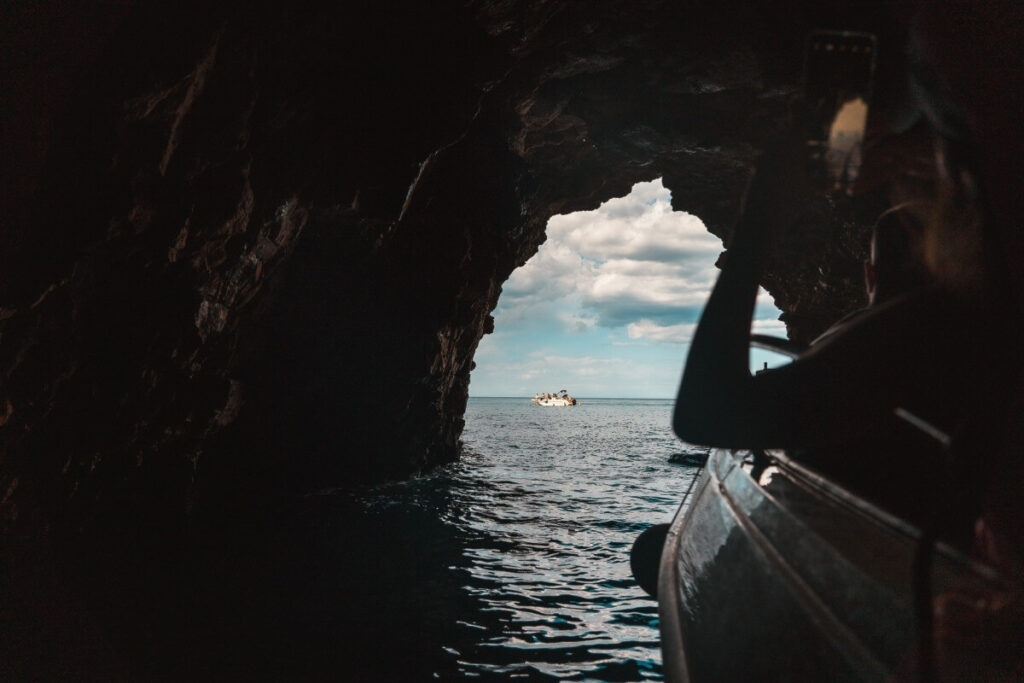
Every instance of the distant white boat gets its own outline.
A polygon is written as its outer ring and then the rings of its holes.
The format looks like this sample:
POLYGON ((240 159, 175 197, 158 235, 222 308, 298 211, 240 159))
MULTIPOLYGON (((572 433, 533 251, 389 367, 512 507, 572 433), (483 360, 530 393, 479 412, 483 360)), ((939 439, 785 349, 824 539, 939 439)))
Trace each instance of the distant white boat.
POLYGON ((533 398, 533 403, 541 406, 556 407, 565 407, 577 405, 577 400, 568 394, 564 388, 560 393, 537 393, 533 398))

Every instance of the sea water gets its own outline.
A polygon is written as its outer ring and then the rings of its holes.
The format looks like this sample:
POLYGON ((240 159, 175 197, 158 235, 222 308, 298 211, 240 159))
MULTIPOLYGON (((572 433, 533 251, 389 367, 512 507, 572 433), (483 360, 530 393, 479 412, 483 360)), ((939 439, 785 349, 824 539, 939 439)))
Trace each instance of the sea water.
POLYGON ((217 649, 216 668, 251 678, 289 680, 581 680, 616 681, 661 679, 657 606, 632 580, 628 554, 634 538, 650 524, 670 521, 698 469, 668 463, 675 452, 699 452, 680 443, 670 431, 672 400, 582 399, 578 407, 539 407, 526 398, 471 398, 468 406, 461 459, 434 472, 408 481, 370 488, 325 491, 283 504, 274 513, 275 536, 241 559, 239 573, 259 589, 235 588, 241 603, 238 622, 217 625, 236 642, 217 649))
POLYGON ((582 399, 579 406, 566 408, 541 407, 524 398, 472 398, 467 409, 462 460, 426 477, 361 493, 362 514, 382 519, 382 530, 421 550, 409 552, 393 582, 405 584, 398 590, 417 594, 414 621, 425 637, 414 650, 421 662, 406 661, 410 671, 444 680, 527 679, 626 681, 661 678, 657 606, 631 578, 628 556, 633 539, 650 524, 670 521, 697 470, 668 463, 671 454, 689 450, 670 433, 671 400, 582 399))
POLYGON ((468 676, 476 672, 543 675, 559 679, 622 680, 660 679, 657 605, 635 583, 629 570, 628 552, 635 537, 650 524, 670 521, 696 470, 669 464, 669 456, 685 449, 670 431, 672 400, 584 399, 573 408, 541 408, 523 399, 472 399, 467 411, 464 460, 449 471, 463 515, 454 522, 494 542, 466 548, 467 586, 490 616, 487 630, 463 641, 457 671, 468 676))

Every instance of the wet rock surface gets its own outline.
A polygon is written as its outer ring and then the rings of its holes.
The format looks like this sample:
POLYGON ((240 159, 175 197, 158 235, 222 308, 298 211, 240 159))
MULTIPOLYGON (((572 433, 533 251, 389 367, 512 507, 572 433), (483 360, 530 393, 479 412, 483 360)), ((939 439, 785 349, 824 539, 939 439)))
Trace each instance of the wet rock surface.
MULTIPOLYGON (((130 567, 139 591, 153 590, 142 576, 151 567, 246 526, 247 510, 265 500, 354 482, 406 477, 456 458, 475 346, 489 330, 503 281, 541 245, 550 215, 595 207, 643 180, 663 177, 676 208, 699 215, 713 233, 728 238, 757 152, 784 124, 790 97, 798 91, 803 36, 810 27, 845 20, 796 3, 681 3, 648 0, 604 3, 491 1, 381 4, 178 4, 163 10, 130 2, 14 8, 5 31, 5 142, 11 151, 2 163, 4 224, 0 244, 0 510, 11 558, 7 574, 27 580, 58 557, 53 586, 67 577, 100 583, 108 566, 130 567)), ((826 228, 779 247, 765 280, 796 340, 807 340, 857 304, 870 198, 854 207, 825 207, 826 228)), ((21 600, 23 618, 36 624, 32 600, 21 600)))

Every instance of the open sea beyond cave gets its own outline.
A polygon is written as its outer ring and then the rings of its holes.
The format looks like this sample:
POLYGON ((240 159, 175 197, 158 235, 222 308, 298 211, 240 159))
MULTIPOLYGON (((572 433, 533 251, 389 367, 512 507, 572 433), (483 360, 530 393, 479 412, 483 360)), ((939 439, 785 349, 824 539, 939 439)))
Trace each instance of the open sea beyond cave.
POLYGON ((339 504, 357 514, 360 539, 351 539, 348 546, 365 550, 345 558, 360 590, 352 616, 364 627, 356 640, 363 643, 350 661, 369 676, 393 675, 425 680, 501 679, 629 681, 661 678, 656 603, 644 594, 631 577, 627 555, 635 537, 650 524, 669 521, 697 470, 668 463, 669 456, 686 448, 669 431, 672 400, 585 399, 575 408, 543 408, 524 398, 472 398, 468 404, 462 460, 432 475, 369 490, 336 492, 321 496, 322 509, 309 511, 320 517, 339 504))
POLYGON ((574 408, 538 407, 527 398, 472 398, 467 409, 462 459, 428 476, 372 488, 325 491, 275 505, 257 544, 243 543, 231 562, 237 566, 212 594, 221 605, 207 605, 215 617, 190 620, 190 629, 203 651, 218 641, 213 662, 193 651, 192 671, 265 680, 587 680, 610 681, 660 680, 661 672, 656 603, 644 594, 631 578, 628 557, 633 540, 647 525, 670 520, 698 469, 668 463, 670 455, 688 449, 670 433, 671 400, 584 399, 574 408))
POLYGON ((573 408, 541 408, 524 399, 472 398, 466 416, 464 460, 446 472, 461 504, 461 516, 451 520, 481 542, 466 547, 465 590, 474 597, 481 611, 475 619, 487 629, 458 635, 456 672, 468 677, 478 672, 563 679, 630 680, 661 679, 656 604, 634 583, 629 569, 628 552, 637 534, 652 523, 669 521, 697 470, 668 463, 668 457, 684 448, 670 431, 672 400, 590 399, 573 408))

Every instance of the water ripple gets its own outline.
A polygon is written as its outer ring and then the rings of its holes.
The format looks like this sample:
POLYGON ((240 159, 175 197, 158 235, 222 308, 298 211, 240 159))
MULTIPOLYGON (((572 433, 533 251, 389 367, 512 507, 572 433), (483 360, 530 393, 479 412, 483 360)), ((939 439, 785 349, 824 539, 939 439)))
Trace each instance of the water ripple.
MULTIPOLYGON (((573 409, 540 408, 523 399, 472 399, 467 408, 463 458, 440 471, 414 480, 369 488, 325 491, 290 503, 276 512, 274 536, 238 554, 238 575, 258 574, 272 588, 238 592, 241 604, 253 594, 267 595, 266 618, 259 626, 268 662, 316 660, 306 666, 345 672, 348 680, 403 681, 438 680, 480 681, 503 680, 641 681, 661 679, 656 606, 632 581, 627 558, 633 539, 648 525, 670 520, 696 469, 669 464, 668 457, 682 449, 670 432, 671 401, 590 400, 573 409)), ((281 679, 303 680, 300 671, 281 679)))
POLYGON ((448 478, 455 507, 462 509, 445 520, 479 541, 463 548, 467 567, 463 590, 474 599, 478 614, 460 616, 464 623, 489 622, 489 626, 463 629, 442 647, 459 653, 450 677, 464 679, 594 680, 609 681, 656 680, 661 678, 656 605, 637 588, 628 569, 628 553, 634 537, 650 524, 669 521, 694 472, 666 462, 681 447, 669 431, 671 401, 587 401, 575 409, 543 409, 519 399, 472 399, 467 410, 464 440, 467 456, 443 475, 448 478))

